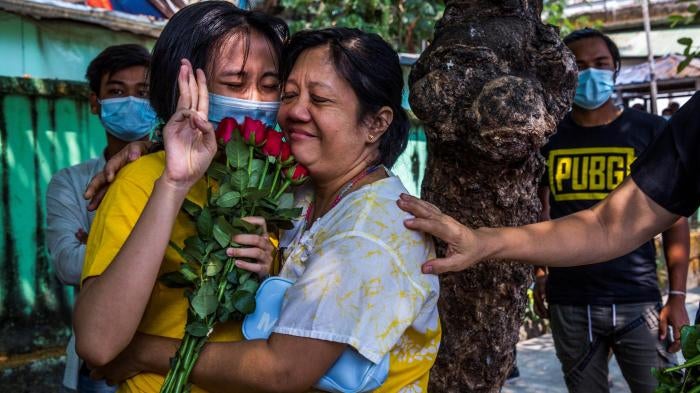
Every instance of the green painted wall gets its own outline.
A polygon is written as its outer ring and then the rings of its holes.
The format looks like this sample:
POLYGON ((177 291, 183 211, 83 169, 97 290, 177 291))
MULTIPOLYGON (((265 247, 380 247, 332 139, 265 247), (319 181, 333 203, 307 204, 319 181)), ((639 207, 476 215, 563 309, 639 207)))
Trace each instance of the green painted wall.
POLYGON ((63 344, 67 331, 72 301, 72 291, 62 286, 55 278, 45 246, 45 191, 51 176, 60 169, 99 155, 106 143, 104 133, 98 119, 90 113, 86 98, 87 85, 82 83, 0 77, 0 180, 3 201, 0 205, 0 220, 4 230, 0 242, 0 353, 26 352, 38 347, 63 344))
POLYGON ((154 38, 135 35, 127 32, 118 32, 102 27, 65 20, 39 20, 0 11, 0 52, 2 56, 0 63, 0 76, 27 76, 32 78, 83 81, 88 63, 102 50, 107 46, 126 43, 137 43, 145 46, 150 50, 155 42, 154 38))
POLYGON ((87 101, 88 89, 83 76, 89 62, 107 46, 122 43, 139 43, 150 49, 155 39, 68 20, 39 20, 0 11, 0 139, 0 180, 2 192, 0 207, 0 221, 4 227, 0 239, 0 354, 23 353, 46 347, 66 345, 73 297, 72 290, 61 285, 54 276, 45 245, 45 189, 55 171, 99 155, 106 144, 104 132, 98 118, 90 113, 87 101))

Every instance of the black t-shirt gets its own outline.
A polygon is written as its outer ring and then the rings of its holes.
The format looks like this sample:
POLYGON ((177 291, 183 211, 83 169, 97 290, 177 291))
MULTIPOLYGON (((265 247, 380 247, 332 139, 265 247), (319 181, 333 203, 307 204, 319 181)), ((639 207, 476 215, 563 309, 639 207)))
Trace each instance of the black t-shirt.
POLYGON ((658 204, 673 213, 685 216, 691 215, 700 205, 700 92, 696 92, 694 96, 673 116, 661 135, 635 163, 632 169, 632 178, 640 189, 658 204))
MULTIPOLYGON (((665 125, 664 118, 632 109, 625 109, 621 115, 607 126, 585 127, 577 125, 569 113, 560 124, 556 133, 541 151, 547 162, 547 169, 542 184, 549 187, 550 217, 554 219, 590 208, 604 198, 623 181, 629 173, 631 164, 656 138, 665 125)), ((626 255, 600 264, 565 268, 550 268, 547 290, 548 301, 553 304, 571 304, 575 305, 594 304, 603 305, 660 301, 656 272, 655 251, 654 244, 650 241, 626 255)))

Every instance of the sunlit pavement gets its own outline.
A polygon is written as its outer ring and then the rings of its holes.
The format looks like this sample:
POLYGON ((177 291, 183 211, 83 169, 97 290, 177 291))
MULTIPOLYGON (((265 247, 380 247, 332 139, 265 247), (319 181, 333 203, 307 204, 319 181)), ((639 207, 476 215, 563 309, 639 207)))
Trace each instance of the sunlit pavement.
MULTIPOLYGON (((517 363, 520 373, 520 377, 511 381, 507 381, 501 393, 567 393, 559 362, 555 354, 554 346, 551 335, 548 334, 540 337, 520 342, 517 346, 517 363)), ((622 376, 619 367, 613 356, 609 364, 610 374, 612 381, 611 393, 629 393, 630 391, 622 376)), ((700 298, 700 287, 689 291, 686 300, 686 306, 692 324, 697 311, 700 298)), ((682 361, 682 357, 679 352, 679 360, 682 361)))

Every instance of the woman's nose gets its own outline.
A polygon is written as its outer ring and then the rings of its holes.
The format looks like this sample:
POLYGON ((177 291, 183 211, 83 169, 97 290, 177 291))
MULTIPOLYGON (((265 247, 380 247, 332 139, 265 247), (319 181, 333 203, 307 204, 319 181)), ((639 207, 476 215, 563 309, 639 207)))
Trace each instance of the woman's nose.
POLYGON ((298 97, 290 102, 282 102, 280 112, 284 112, 289 120, 300 122, 306 122, 310 121, 311 117, 309 110, 307 101, 298 97))

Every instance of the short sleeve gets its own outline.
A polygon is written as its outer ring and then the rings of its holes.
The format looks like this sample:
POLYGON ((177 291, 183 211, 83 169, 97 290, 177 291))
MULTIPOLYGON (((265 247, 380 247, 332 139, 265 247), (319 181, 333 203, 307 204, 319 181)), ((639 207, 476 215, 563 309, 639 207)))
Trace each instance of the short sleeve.
POLYGON ((344 343, 350 345, 370 361, 377 363, 388 353, 419 314, 428 294, 424 287, 412 279, 402 258, 424 258, 425 256, 399 254, 380 239, 366 233, 357 231, 339 234, 325 241, 309 253, 304 273, 287 292, 279 322, 274 331, 278 333, 344 343))
POLYGON ((631 176, 639 188, 654 201, 672 213, 687 216, 691 215, 700 205, 700 122, 700 96, 697 92, 694 97, 676 113, 658 138, 633 164, 631 176))
POLYGON ((87 278, 101 275, 108 267, 123 245, 134 227, 149 198, 151 190, 146 190, 128 178, 122 178, 118 177, 109 188, 98 209, 89 234, 81 280, 81 285, 87 278))

